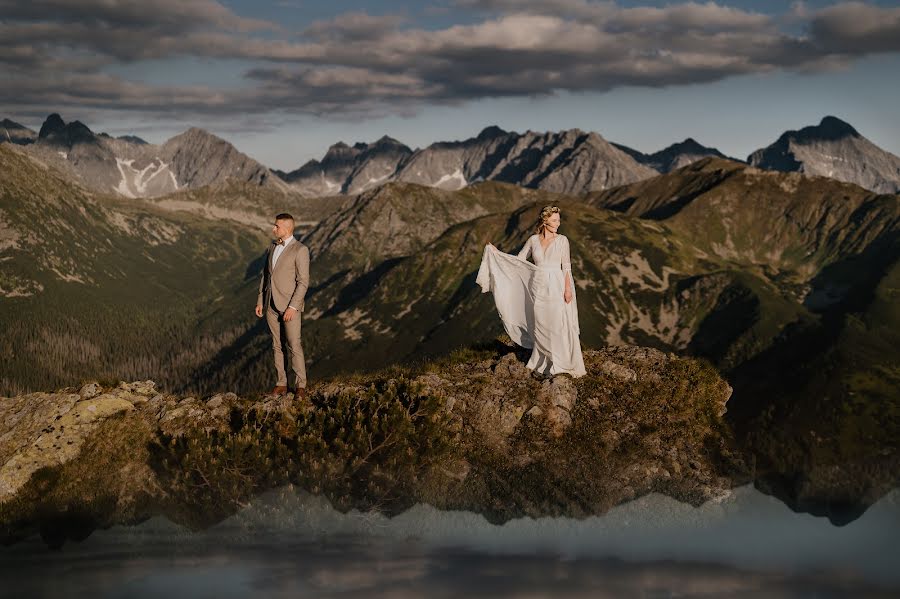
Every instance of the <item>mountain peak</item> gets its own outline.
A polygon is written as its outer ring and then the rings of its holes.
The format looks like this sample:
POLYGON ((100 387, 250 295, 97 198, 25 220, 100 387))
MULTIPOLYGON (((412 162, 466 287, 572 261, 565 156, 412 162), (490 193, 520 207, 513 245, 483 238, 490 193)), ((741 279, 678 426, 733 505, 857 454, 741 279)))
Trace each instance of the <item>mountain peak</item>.
POLYGON ((1 126, 5 128, 25 128, 24 126, 8 118, 4 118, 0 123, 0 127, 1 126))
POLYGON ((824 117, 818 126, 819 134, 826 139, 838 139, 850 136, 860 136, 856 129, 848 123, 836 117, 828 115, 824 117))
POLYGON ((4 118, 0 123, 0 143, 9 142, 21 145, 27 145, 33 143, 37 136, 36 132, 8 118, 4 118))
POLYGON ((196 127, 192 127, 183 133, 183 135, 194 137, 218 137, 210 132, 202 128, 196 127))
POLYGON ((501 128, 495 125, 492 125, 485 128, 478 134, 477 139, 482 140, 491 139, 503 136, 507 134, 507 132, 501 128))
POLYGON ((683 151, 704 151, 709 149, 698 142, 692 137, 688 137, 684 141, 672 145, 671 148, 677 148, 683 151))
POLYGON ((91 129, 86 125, 80 121, 76 120, 68 124, 66 128, 70 143, 75 143, 81 141, 91 141, 95 136, 91 129))
POLYGON ((770 170, 803 172, 808 175, 818 175, 856 184, 879 193, 897 193, 900 188, 900 158, 878 147, 859 133, 848 123, 834 116, 824 116, 818 125, 806 126, 799 130, 787 130, 773 143, 752 153, 748 158, 750 165, 770 170))
POLYGON ((65 122, 57 112, 49 115, 43 124, 39 133, 38 138, 46 141, 71 147, 77 143, 88 143, 96 140, 95 134, 83 123, 77 120, 67 124, 65 122))
MULTIPOLYGON (((687 137, 684 141, 675 143, 651 155, 649 159, 657 161, 672 161, 677 159, 679 155, 699 155, 716 156, 722 158, 726 158, 721 152, 714 148, 708 147, 701 144, 691 137, 687 137)), ((667 169, 673 167, 675 164, 669 164, 667 169)))
POLYGON ((406 145, 396 139, 385 134, 373 143, 372 146, 404 146, 406 145))
POLYGON ((62 132, 65 130, 66 124, 58 113, 51 113, 46 119, 42 125, 39 134, 39 138, 43 139, 53 134, 62 132))
POLYGON ((342 141, 338 141, 338 142, 330 146, 322 160, 323 164, 325 162, 337 160, 348 160, 355 156, 363 149, 357 144, 351 147, 342 141))
POLYGON ((851 137, 860 137, 860 134, 848 123, 834 116, 825 116, 818 125, 813 125, 804 127, 799 130, 790 130, 785 132, 775 144, 783 144, 791 142, 808 143, 812 143, 822 141, 839 141, 851 137))
POLYGON ((117 137, 117 139, 129 142, 140 145, 148 145, 148 142, 141 138, 137 136, 133 135, 122 135, 117 137))

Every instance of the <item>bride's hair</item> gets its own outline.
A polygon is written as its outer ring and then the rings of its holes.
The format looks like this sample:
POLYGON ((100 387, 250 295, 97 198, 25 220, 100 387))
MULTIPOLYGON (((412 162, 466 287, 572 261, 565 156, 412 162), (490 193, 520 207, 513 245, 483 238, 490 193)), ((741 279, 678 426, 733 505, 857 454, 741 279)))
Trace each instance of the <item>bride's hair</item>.
POLYGON ((552 205, 548 205, 543 207, 538 218, 536 225, 536 232, 538 235, 542 234, 547 222, 553 214, 557 214, 560 213, 560 209, 556 206, 552 205))

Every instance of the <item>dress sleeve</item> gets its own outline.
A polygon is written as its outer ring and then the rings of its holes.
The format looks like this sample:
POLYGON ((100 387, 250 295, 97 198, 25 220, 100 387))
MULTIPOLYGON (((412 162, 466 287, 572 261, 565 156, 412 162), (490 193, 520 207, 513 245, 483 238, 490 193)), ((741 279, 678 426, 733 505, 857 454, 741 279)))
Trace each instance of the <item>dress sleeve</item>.
POLYGON ((568 238, 564 236, 563 240, 564 242, 562 250, 563 250, 561 262, 562 270, 571 274, 571 263, 569 243, 568 238))
POLYGON ((526 240, 525 244, 518 254, 518 258, 525 260, 527 259, 531 252, 532 246, 532 237, 530 237, 526 240))

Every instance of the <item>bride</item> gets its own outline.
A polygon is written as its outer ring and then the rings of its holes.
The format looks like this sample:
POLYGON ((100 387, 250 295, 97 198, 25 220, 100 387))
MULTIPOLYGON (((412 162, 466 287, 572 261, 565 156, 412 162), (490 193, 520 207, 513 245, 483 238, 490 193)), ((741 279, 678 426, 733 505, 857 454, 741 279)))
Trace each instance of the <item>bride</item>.
POLYGON ((490 243, 486 245, 476 282, 484 292, 493 291, 496 305, 505 329, 513 341, 523 347, 532 348, 532 354, 526 366, 538 374, 551 375, 566 373, 578 378, 586 373, 580 345, 577 306, 571 272, 569 240, 557 232, 561 221, 559 207, 546 205, 541 211, 535 232, 516 256, 501 252, 490 243), (534 265, 526 261, 529 255, 533 258, 534 265))

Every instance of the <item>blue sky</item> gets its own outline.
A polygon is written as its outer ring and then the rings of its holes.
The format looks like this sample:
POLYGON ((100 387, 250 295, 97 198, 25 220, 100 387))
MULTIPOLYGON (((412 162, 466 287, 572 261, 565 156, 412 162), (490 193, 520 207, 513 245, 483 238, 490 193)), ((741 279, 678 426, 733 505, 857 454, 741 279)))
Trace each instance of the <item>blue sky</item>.
POLYGON ((783 131, 814 124, 828 114, 844 119, 879 146, 900 155, 900 121, 895 107, 900 91, 900 7, 897 2, 656 2, 601 2, 593 0, 447 0, 439 2, 382 2, 278 0, 273 2, 148 0, 114 5, 100 0, 36 0, 28 5, 0 0, 0 76, 13 83, 0 92, 0 114, 37 129, 50 111, 115 135, 133 133, 157 143, 192 126, 204 127, 270 167, 289 170, 323 154, 333 142, 373 141, 386 133, 413 147, 472 136, 490 124, 517 131, 577 128, 596 131, 608 139, 649 153, 690 136, 739 159, 776 139, 783 131))

